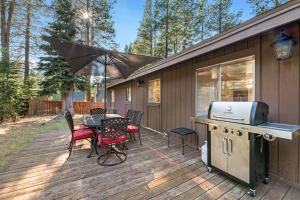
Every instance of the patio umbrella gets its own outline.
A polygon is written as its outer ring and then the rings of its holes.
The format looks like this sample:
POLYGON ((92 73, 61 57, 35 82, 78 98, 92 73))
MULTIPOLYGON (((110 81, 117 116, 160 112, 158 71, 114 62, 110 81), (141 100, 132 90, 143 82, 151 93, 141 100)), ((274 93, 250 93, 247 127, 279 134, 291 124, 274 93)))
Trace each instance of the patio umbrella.
POLYGON ((105 90, 104 95, 104 106, 106 110, 106 78, 115 79, 122 78, 126 79, 135 71, 140 68, 144 66, 159 60, 161 57, 157 57, 138 55, 129 53, 125 53, 109 50, 102 48, 94 47, 72 42, 66 41, 59 39, 51 37, 43 36, 44 39, 50 43, 52 47, 58 51, 60 55, 64 57, 65 61, 67 61, 72 68, 73 72, 79 74, 85 75, 104 76, 104 86, 105 90))

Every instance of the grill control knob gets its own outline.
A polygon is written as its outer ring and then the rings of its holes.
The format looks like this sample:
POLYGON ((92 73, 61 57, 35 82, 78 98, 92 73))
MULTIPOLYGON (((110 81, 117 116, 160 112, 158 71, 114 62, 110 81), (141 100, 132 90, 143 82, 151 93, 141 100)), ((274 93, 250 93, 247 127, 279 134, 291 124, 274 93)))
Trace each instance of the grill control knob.
POLYGON ((229 132, 227 128, 224 128, 224 133, 228 133, 229 132))
POLYGON ((242 131, 237 130, 239 131, 237 131, 237 136, 242 136, 242 131))

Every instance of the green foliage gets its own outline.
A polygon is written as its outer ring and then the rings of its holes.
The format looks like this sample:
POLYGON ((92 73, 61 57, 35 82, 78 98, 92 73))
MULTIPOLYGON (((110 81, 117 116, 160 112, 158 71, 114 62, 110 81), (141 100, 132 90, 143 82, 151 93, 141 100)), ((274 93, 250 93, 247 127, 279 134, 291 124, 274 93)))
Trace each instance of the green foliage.
POLYGON ((23 81, 21 66, 20 62, 15 61, 8 64, 4 62, 0 63, 0 92, 1 90, 0 97, 0 122, 7 119, 15 119, 19 115, 23 115, 27 112, 29 100, 32 98, 33 92, 32 88, 33 88, 35 83, 33 79, 30 79, 24 82, 23 81))
POLYGON ((239 23, 240 23, 241 11, 236 12, 231 10, 232 4, 232 0, 214 0, 216 1, 201 0, 147 0, 144 13, 144 17, 140 24, 137 37, 133 45, 133 52, 139 54, 161 56, 167 56, 171 54, 176 53, 198 42, 208 38, 213 35, 224 31, 239 23))
POLYGON ((138 34, 137 38, 133 44, 133 52, 136 53, 146 55, 153 55, 153 40, 155 24, 154 21, 152 9, 152 0, 147 0, 146 3, 144 11, 144 15, 142 21, 140 22, 140 26, 138 30, 138 34))
POLYGON ((263 13, 269 10, 286 2, 288 1, 286 0, 247 0, 248 3, 251 4, 252 12, 252 14, 258 15, 263 13))
POLYGON ((131 42, 128 46, 126 43, 124 50, 124 52, 128 53, 132 53, 132 44, 131 42))
POLYGON ((0 65, 0 92, 1 90, 0 97, 0 122, 8 118, 15 118, 17 115, 20 90, 21 86, 20 85, 20 66, 17 62, 13 63, 1 62, 0 65))
POLYGON ((230 11, 230 9, 232 5, 232 0, 216 0, 211 4, 210 4, 208 8, 209 16, 209 27, 211 31, 216 33, 220 33, 240 23, 240 18, 242 14, 242 11, 234 12, 230 11))
MULTIPOLYGON (((72 89, 74 84, 80 88, 84 88, 85 80, 82 76, 74 75, 71 68, 67 62, 58 54, 58 52, 51 47, 50 44, 47 43, 40 46, 40 48, 45 54, 45 56, 40 57, 40 61, 38 66, 38 70, 42 71, 44 78, 40 83, 41 89, 41 95, 50 95, 59 93, 68 93, 72 89)), ((56 13, 54 22, 50 23, 46 31, 50 36, 70 41, 74 39, 76 33, 75 16, 74 12, 71 8, 71 2, 64 0, 55 0, 55 11, 56 13)))
POLYGON ((79 30, 80 34, 78 34, 79 38, 83 43, 88 45, 105 47, 109 48, 116 49, 118 45, 114 42, 115 35, 114 22, 112 17, 111 12, 116 1, 114 0, 86 0, 82 1, 74 1, 76 9, 76 20, 77 25, 81 28, 79 30), (88 14, 88 18, 82 16, 85 14, 88 14))

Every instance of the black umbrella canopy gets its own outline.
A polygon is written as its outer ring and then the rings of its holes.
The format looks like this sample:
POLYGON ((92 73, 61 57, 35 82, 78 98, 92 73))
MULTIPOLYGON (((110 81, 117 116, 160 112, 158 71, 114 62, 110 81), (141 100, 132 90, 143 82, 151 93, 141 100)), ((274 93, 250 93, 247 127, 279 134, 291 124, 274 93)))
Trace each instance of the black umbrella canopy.
POLYGON ((159 60, 162 58, 158 57, 155 57, 139 55, 108 50, 103 48, 98 48, 76 43, 62 40, 56 38, 43 36, 43 38, 50 43, 52 47, 58 51, 70 65, 73 69, 74 73, 85 75, 103 76, 105 72, 105 66, 106 68, 106 77, 115 78, 126 78, 139 68, 159 60))

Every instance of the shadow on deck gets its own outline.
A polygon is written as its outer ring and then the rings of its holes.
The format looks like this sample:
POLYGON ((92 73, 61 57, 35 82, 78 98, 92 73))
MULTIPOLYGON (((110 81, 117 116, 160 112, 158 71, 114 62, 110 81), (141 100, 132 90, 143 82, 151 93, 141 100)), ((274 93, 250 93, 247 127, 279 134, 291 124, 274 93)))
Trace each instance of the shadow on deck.
MULTIPOLYGON (((128 143, 128 158, 126 162, 120 165, 109 167, 100 166, 96 163, 97 155, 87 159, 90 146, 88 142, 77 143, 69 161, 65 164, 65 160, 68 155, 67 147, 70 137, 68 129, 62 131, 41 134, 14 159, 6 170, 0 173, 0 199, 117 199, 230 199, 252 199, 246 194, 247 188, 217 173, 208 173, 206 168, 200 159, 200 152, 188 147, 184 156, 180 153, 182 147, 178 146, 167 149, 167 139, 156 133, 145 130, 141 131, 143 144, 141 147, 138 141, 132 141, 128 143)), ((281 182, 271 180, 269 185, 258 184, 256 199, 298 199, 300 195, 300 190, 291 187, 281 182)))

